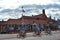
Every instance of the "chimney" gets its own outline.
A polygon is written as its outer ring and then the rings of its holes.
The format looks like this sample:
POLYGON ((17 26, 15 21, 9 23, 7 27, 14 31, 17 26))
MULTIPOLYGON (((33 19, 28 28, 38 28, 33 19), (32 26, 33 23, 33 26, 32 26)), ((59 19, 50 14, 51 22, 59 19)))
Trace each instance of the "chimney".
POLYGON ((33 18, 33 15, 32 16, 33 18))
POLYGON ((49 18, 52 19, 51 16, 51 14, 49 18))
POLYGON ((42 12, 44 14, 44 18, 48 18, 47 17, 45 13, 45 9, 43 9, 42 12))
POLYGON ((4 21, 3 19, 2 22, 4 21))
POLYGON ((55 21, 55 16, 54 19, 55 21))
POLYGON ((43 14, 45 14, 45 9, 42 10, 43 14))

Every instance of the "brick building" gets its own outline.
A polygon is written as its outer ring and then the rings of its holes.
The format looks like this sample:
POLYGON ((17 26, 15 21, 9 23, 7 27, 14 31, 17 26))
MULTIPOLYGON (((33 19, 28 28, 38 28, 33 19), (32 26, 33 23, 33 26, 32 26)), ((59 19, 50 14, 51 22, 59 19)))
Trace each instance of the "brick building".
POLYGON ((31 26, 27 26, 27 28, 28 30, 26 31, 32 31, 32 27, 31 24, 33 24, 33 21, 38 24, 43 24, 44 25, 49 23, 51 19, 46 16, 45 13, 45 9, 43 9, 42 12, 43 13, 38 15, 32 16, 22 16, 21 18, 17 19, 9 19, 6 21, 0 21, 0 32, 5 31, 9 31, 9 28, 13 27, 14 29, 14 31, 12 32, 16 33, 17 32, 17 28, 18 28, 22 25, 20 25, 22 21, 26 24, 30 25, 31 26))

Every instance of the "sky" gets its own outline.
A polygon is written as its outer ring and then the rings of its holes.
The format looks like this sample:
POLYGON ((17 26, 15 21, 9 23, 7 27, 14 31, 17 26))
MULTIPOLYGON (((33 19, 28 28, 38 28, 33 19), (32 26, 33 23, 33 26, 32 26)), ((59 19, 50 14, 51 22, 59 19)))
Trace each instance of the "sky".
POLYGON ((21 17, 22 11, 22 7, 21 9, 22 5, 24 10, 25 10, 25 13, 22 13, 27 16, 28 16, 41 14, 42 13, 42 9, 45 9, 46 12, 45 12, 48 17, 51 16, 53 19, 55 16, 56 19, 60 19, 60 0, 0 0, 0 21, 3 20, 13 19, 17 19, 21 17))

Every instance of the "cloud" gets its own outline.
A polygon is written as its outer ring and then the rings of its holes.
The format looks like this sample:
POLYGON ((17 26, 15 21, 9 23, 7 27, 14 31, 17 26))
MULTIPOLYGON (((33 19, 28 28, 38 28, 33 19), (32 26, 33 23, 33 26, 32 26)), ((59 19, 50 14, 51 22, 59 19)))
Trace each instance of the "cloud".
POLYGON ((54 8, 58 8, 59 9, 60 8, 60 4, 49 4, 45 5, 22 5, 26 8, 33 7, 33 9, 36 8, 41 9, 46 8, 44 9, 54 8))
MULTIPOLYGON (((23 8, 25 11, 24 15, 28 15, 28 16, 41 14, 42 13, 42 9, 45 9, 46 11, 46 15, 49 17, 51 14, 52 18, 56 17, 56 19, 60 18, 60 4, 52 4, 42 5, 38 5, 32 4, 34 5, 23 5, 23 8)), ((8 9, 5 8, 0 11, 0 17, 2 21, 2 19, 6 20, 10 18, 16 19, 21 17, 22 11, 22 9, 20 5, 19 7, 18 7, 14 9, 6 8, 8 9), (4 17, 3 18, 3 16, 4 16, 4 17)))
POLYGON ((60 0, 52 0, 55 2, 60 2, 60 0))
POLYGON ((0 9, 2 8, 1 6, 0 9))
POLYGON ((38 5, 42 5, 53 4, 58 3, 52 0, 3 0, 1 1, 0 2, 0 6, 4 8, 9 8, 14 9, 20 6, 25 5, 31 5, 35 4, 38 5))
MULTIPOLYGON (((37 11, 39 9, 49 9, 53 8, 54 9, 55 7, 57 12, 58 10, 56 9, 60 9, 60 5, 58 4, 50 4, 48 5, 23 5, 24 9, 24 10, 28 12, 32 10, 36 10, 37 11)), ((5 9, 1 10, 2 13, 9 12, 13 12, 13 11, 17 12, 21 12, 22 10, 21 6, 18 7, 14 9, 5 9)), ((53 11, 53 10, 52 9, 52 11, 53 11)))
POLYGON ((0 13, 9 13, 13 11, 12 9, 4 9, 0 11, 0 13))

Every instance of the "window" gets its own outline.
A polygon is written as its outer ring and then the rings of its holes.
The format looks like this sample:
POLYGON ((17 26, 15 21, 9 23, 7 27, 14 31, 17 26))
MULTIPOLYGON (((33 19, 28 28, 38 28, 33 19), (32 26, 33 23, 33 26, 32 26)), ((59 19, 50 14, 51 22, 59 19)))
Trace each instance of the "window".
POLYGON ((39 18, 36 19, 39 20, 39 18))
POLYGON ((9 30, 14 30, 15 26, 14 24, 9 24, 9 30))

